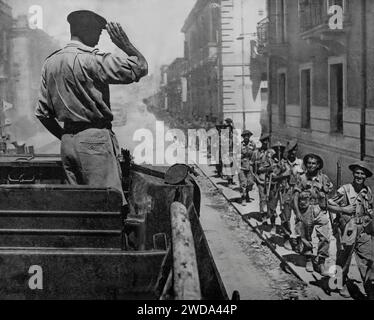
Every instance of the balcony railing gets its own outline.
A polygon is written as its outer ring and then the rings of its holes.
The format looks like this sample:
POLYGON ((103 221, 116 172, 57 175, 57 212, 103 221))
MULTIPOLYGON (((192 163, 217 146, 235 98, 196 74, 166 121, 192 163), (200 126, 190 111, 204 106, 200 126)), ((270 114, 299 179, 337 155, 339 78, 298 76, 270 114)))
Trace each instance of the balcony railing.
POLYGON ((327 9, 327 5, 325 0, 299 0, 299 8, 300 28, 302 33, 310 30, 320 25, 327 23, 328 18, 327 9))
POLYGON ((351 20, 349 6, 349 1, 345 0, 299 0, 299 13, 300 31, 305 37, 309 37, 317 34, 333 31, 334 36, 336 36, 340 33, 345 32, 350 29, 351 24, 351 20), (328 25, 330 17, 329 8, 334 5, 339 5, 343 10, 343 29, 339 29, 337 33, 335 29, 330 29, 328 25))
POLYGON ((269 21, 268 17, 267 17, 257 23, 257 39, 258 47, 264 47, 268 44, 269 38, 269 21))

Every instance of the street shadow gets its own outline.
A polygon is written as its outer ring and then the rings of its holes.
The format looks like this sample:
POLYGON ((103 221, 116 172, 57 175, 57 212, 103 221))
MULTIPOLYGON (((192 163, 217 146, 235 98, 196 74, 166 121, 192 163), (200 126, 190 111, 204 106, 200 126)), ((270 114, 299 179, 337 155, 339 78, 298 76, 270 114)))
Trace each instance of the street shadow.
POLYGON ((286 261, 295 265, 296 266, 305 268, 306 266, 306 260, 304 256, 295 253, 291 253, 291 254, 284 255, 283 257, 286 261))
POLYGON ((272 234, 270 238, 267 239, 275 245, 282 247, 284 246, 285 241, 283 237, 277 234, 272 234))
POLYGON ((253 219, 259 222, 262 222, 262 219, 263 215, 259 212, 253 212, 243 215, 243 218, 248 219, 253 219))
MULTIPOLYGON (((317 278, 314 273, 313 275, 316 281, 310 281, 309 283, 314 286, 321 288, 327 295, 331 296, 331 293, 339 293, 338 289, 331 290, 331 286, 330 281, 331 277, 327 277, 317 278)), ((357 283, 353 280, 349 279, 347 281, 347 285, 348 291, 350 295, 353 300, 367 300, 366 296, 364 295, 356 284, 357 283)))
POLYGON ((320 278, 320 279, 315 276, 315 274, 313 274, 315 281, 310 281, 309 283, 310 285, 318 287, 324 291, 324 293, 328 295, 329 296, 331 296, 332 291, 333 292, 330 287, 330 277, 324 277, 320 278))
POLYGON ((358 286, 354 280, 348 279, 347 283, 347 287, 352 299, 357 300, 367 300, 367 297, 363 294, 358 286))
POLYGON ((229 186, 228 182, 219 182, 215 184, 217 184, 217 185, 225 187, 229 187, 229 186))
POLYGON ((258 226, 258 230, 263 233, 263 232, 267 233, 271 233, 270 232, 272 228, 270 225, 266 224, 262 224, 258 226))
MULTIPOLYGON (((241 202, 241 197, 237 197, 235 198, 231 198, 228 200, 232 203, 235 203, 240 204, 241 202)), ((245 207, 244 204, 243 207, 245 207)))

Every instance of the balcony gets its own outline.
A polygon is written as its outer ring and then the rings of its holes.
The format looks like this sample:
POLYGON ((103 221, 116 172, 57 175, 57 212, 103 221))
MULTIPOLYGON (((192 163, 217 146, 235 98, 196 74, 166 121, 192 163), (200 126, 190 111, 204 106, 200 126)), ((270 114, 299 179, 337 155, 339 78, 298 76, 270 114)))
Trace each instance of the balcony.
POLYGON ((348 6, 348 1, 344 0, 337 1, 327 0, 299 0, 299 12, 300 32, 302 39, 316 42, 320 42, 322 46, 328 46, 334 42, 342 44, 346 41, 344 38, 351 25, 350 20, 348 6), (343 9, 343 29, 331 29, 329 26, 329 20, 331 16, 328 14, 328 7, 335 4, 340 5, 343 9))
POLYGON ((190 54, 188 61, 189 65, 188 69, 190 71, 203 65, 211 63, 215 63, 216 60, 218 55, 218 47, 216 42, 208 42, 204 45, 205 46, 200 48, 196 48, 192 54, 190 54))

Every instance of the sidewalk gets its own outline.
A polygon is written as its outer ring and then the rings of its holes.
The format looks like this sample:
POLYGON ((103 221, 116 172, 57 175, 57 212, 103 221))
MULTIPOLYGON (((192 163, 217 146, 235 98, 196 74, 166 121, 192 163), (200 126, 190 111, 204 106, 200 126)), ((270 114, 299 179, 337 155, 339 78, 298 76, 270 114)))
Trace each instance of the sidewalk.
MULTIPOLYGON (((258 220, 259 214, 259 198, 256 186, 250 194, 251 202, 244 206, 238 203, 241 197, 237 175, 234 180, 236 184, 234 188, 229 188, 225 180, 217 176, 214 166, 203 165, 199 165, 200 170, 204 173, 234 207, 237 211, 252 227, 260 232, 262 237, 266 238, 271 244, 276 253, 298 277, 308 284, 316 295, 323 300, 348 300, 343 298, 337 293, 330 291, 329 279, 332 283, 333 278, 327 279, 322 279, 318 273, 308 273, 305 269, 305 261, 304 257, 292 251, 286 250, 283 246, 283 240, 280 236, 272 235, 264 230, 258 220)), ((360 275, 354 257, 353 257, 349 275, 350 278, 355 285, 355 299, 363 299, 364 291, 360 275)), ((334 269, 336 253, 336 239, 332 236, 330 244, 330 257, 327 262, 332 274, 334 269)), ((281 221, 277 219, 277 225, 281 221)), ((316 241, 314 244, 316 249, 316 241)))

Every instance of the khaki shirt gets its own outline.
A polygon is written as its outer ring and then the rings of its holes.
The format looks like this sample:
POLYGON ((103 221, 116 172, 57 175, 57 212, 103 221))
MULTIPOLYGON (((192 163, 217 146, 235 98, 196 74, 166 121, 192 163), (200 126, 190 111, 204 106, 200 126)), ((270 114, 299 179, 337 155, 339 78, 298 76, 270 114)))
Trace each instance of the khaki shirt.
POLYGON ((309 191, 311 194, 311 205, 319 205, 323 209, 327 209, 327 198, 329 194, 333 191, 333 185, 329 178, 325 174, 321 173, 314 177, 310 177, 305 173, 300 176, 298 181, 295 187, 294 191, 297 192, 309 191))
POLYGON ((341 207, 345 207, 349 205, 356 205, 356 216, 360 217, 366 215, 373 217, 374 213, 373 208, 373 197, 371 189, 367 186, 358 194, 355 190, 352 184, 347 184, 338 189, 335 196, 329 200, 329 204, 336 205, 341 207))
POLYGON ((259 171, 261 171, 272 166, 273 162, 272 156, 273 157, 275 153, 276 152, 272 149, 263 150, 261 149, 256 149, 252 155, 251 164, 253 167, 253 172, 255 173, 257 182, 262 184, 265 182, 266 174, 267 173, 259 173, 259 171))
POLYGON ((245 144, 244 141, 242 142, 241 149, 241 169, 247 171, 249 171, 250 170, 251 162, 252 157, 255 150, 256 150, 256 146, 254 142, 251 140, 247 143, 249 144, 245 144))
POLYGON ((303 166, 303 162, 302 160, 297 158, 293 163, 288 160, 287 159, 287 163, 289 166, 291 171, 290 184, 290 185, 294 185, 298 182, 299 178, 304 172, 303 166))
POLYGON ((89 47, 78 41, 71 41, 66 47, 54 53, 48 57, 43 66, 42 71, 42 82, 35 114, 39 119, 54 118, 61 122, 109 122, 113 120, 113 117, 110 106, 109 84, 126 84, 139 81, 140 77, 140 69, 137 57, 131 57, 127 58, 108 53, 101 52, 97 49, 89 47))

